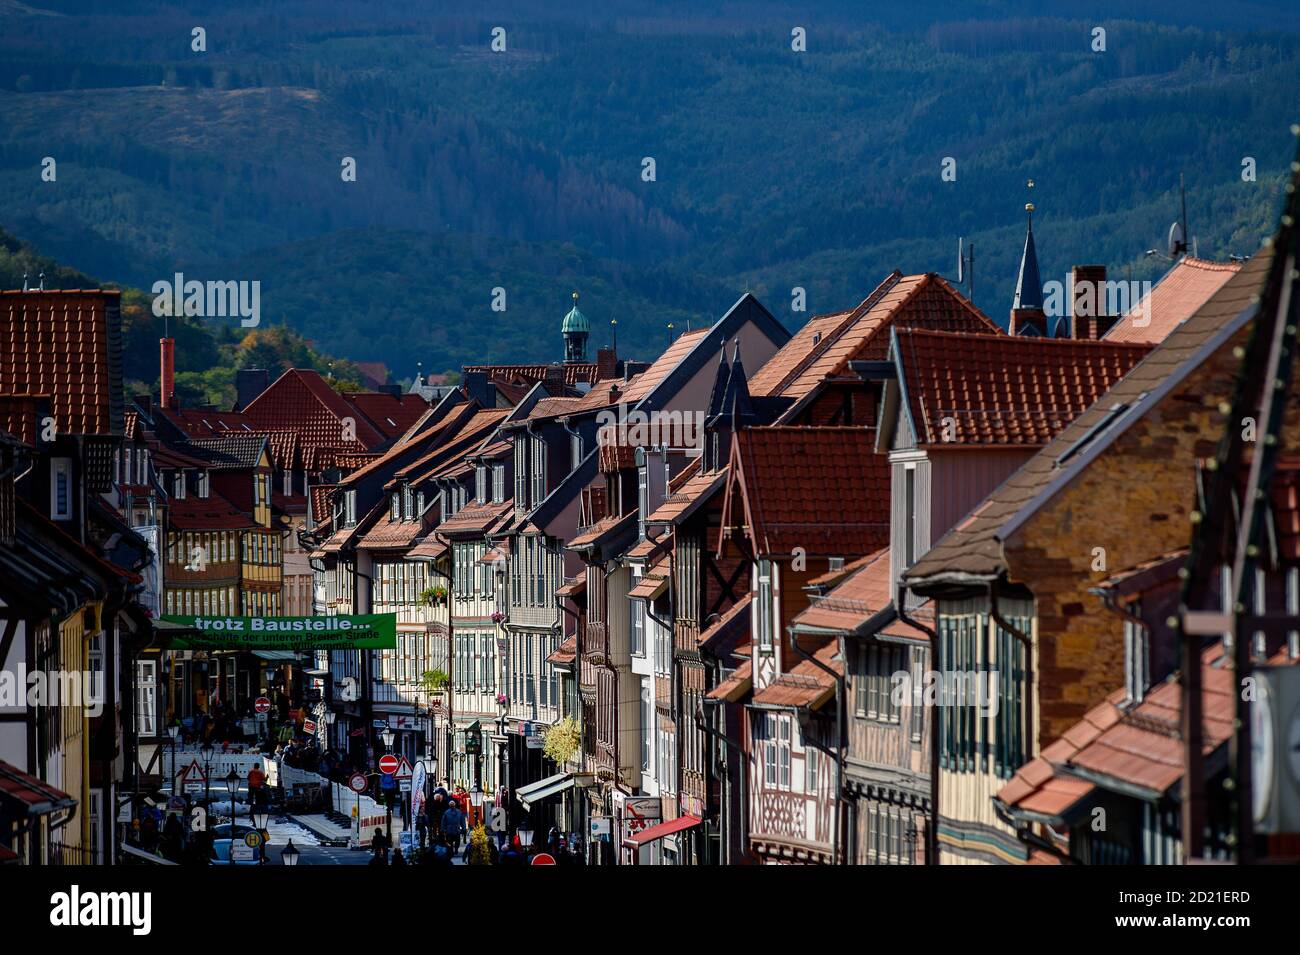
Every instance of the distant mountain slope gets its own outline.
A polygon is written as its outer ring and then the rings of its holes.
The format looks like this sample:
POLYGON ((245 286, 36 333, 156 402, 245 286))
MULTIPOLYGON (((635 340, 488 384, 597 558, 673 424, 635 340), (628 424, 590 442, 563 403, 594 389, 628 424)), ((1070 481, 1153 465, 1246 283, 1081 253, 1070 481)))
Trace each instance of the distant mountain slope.
POLYGON ((324 0, 275 6, 232 0, 193 10, 162 0, 140 15, 90 14, 81 0, 45 4, 67 20, 13 14, 0 41, 0 223, 64 263, 145 288, 178 270, 192 277, 261 279, 270 321, 282 319, 336 355, 442 369, 464 361, 545 358, 573 287, 583 292, 602 344, 609 318, 618 317, 621 349, 654 350, 667 324, 706 321, 750 287, 787 324, 854 303, 892 269, 953 271, 958 236, 976 243, 976 302, 999 321, 1009 306, 1027 199, 1034 199, 1044 278, 1061 278, 1074 262, 1101 262, 1134 279, 1155 275, 1162 263, 1145 257, 1176 215, 1178 173, 1187 174, 1189 219, 1201 256, 1249 254, 1270 230, 1293 141, 1286 126, 1300 114, 1300 41, 1290 6, 1256 2, 1227 11, 1211 3, 1093 3, 1089 20, 1064 1, 894 4, 864 20, 859 5, 829 1, 815 13, 740 2, 663 5, 505 4, 490 19, 473 5, 414 0, 398 9, 324 0), (208 52, 191 53, 188 33, 197 21, 208 31, 208 52), (806 25, 808 52, 791 52, 790 28, 806 25), (488 49, 494 24, 506 23, 507 52, 488 49), (496 286, 508 290, 505 315, 488 310, 496 286), (806 289, 809 312, 790 312, 793 288, 806 289), (40 181, 44 156, 58 160, 57 182, 40 181), (341 179, 343 157, 356 159, 356 182, 341 179), (1090 48, 1095 26, 1106 29, 1106 51, 1090 48), (956 160, 956 181, 940 178, 944 158, 956 160), (1256 164, 1256 181, 1242 181, 1243 160, 1256 164), (1232 27, 1227 34, 1171 22, 1232 27))

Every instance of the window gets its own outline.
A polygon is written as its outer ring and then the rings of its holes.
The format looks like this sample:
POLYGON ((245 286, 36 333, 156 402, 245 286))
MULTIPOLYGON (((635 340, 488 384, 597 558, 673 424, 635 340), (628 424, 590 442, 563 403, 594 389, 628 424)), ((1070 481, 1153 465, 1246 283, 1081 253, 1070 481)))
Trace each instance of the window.
POLYGON ((530 504, 535 507, 544 499, 546 489, 545 444, 539 436, 533 435, 529 438, 531 445, 532 483, 530 504))
POLYGON ((517 507, 526 508, 528 504, 528 481, 527 454, 529 442, 529 436, 523 433, 516 435, 514 442, 515 459, 514 472, 514 502, 517 507))
POLYGON ((648 465, 644 464, 638 469, 638 532, 641 539, 645 539, 646 522, 648 515, 649 491, 648 484, 649 480, 648 465))
POLYGON ((487 467, 483 465, 478 465, 475 471, 475 500, 482 503, 487 501, 487 467))
POLYGON ((900 706, 894 695, 893 675, 904 669, 903 648, 881 644, 870 644, 866 651, 867 669, 865 678, 867 685, 866 718, 886 723, 899 723, 900 706))
POLYGON ((642 681, 640 693, 642 727, 640 745, 641 771, 650 772, 650 763, 653 725, 655 712, 650 688, 647 681, 642 681))
POLYGON ((760 653, 770 654, 773 649, 773 609, 772 564, 770 560, 759 560, 758 565, 758 591, 757 622, 759 647, 760 653))
POLYGON ((157 660, 137 660, 135 670, 135 723, 137 735, 141 737, 157 736, 156 712, 157 706, 157 660))
POLYGON ((403 485, 401 492, 402 498, 402 516, 403 520, 409 521, 414 518, 413 508, 414 502, 411 489, 409 485, 403 485))
POLYGON ((630 651, 632 655, 645 656, 645 605, 640 599, 631 599, 627 601, 629 613, 629 625, 631 646, 630 651))
POLYGON ((356 523, 356 489, 349 489, 344 496, 344 520, 345 526, 354 526, 356 523))
POLYGON ((210 472, 204 469, 199 475, 197 485, 197 494, 200 499, 208 499, 210 492, 210 472))
POLYGON ((72 462, 70 458, 52 458, 51 463, 51 499, 50 514, 52 520, 70 520, 72 516, 72 462))
POLYGON ((904 524, 904 566, 909 567, 915 562, 916 554, 916 472, 915 465, 905 465, 904 500, 905 511, 904 524))
MULTIPOLYGON (((1142 702, 1146 688, 1150 685, 1149 672, 1149 636, 1147 628, 1129 619, 1125 619, 1124 626, 1125 669, 1127 698, 1130 703, 1142 702)), ((1141 611, 1131 605, 1126 610, 1136 615, 1141 611)))
POLYGON ((400 519, 400 494, 395 492, 391 495, 390 508, 390 521, 396 521, 400 519))
POLYGON ((492 466, 491 472, 492 476, 492 503, 502 503, 504 500, 505 486, 505 468, 504 464, 497 464, 492 466))
POLYGON ((820 754, 812 748, 808 748, 805 753, 805 793, 816 794, 819 788, 819 762, 820 754))
POLYGON ((173 479, 173 497, 178 500, 182 500, 186 498, 186 484, 184 470, 177 470, 173 479))

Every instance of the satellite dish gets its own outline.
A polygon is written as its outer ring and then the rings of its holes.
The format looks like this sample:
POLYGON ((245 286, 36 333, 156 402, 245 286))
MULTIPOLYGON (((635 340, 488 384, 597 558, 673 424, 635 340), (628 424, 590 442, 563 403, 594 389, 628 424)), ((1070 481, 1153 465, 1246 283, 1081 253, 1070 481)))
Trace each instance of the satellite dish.
POLYGON ((1170 227, 1168 239, 1168 254, 1171 258, 1175 258, 1182 253, 1186 251, 1185 236, 1183 228, 1180 222, 1175 222, 1170 227))
POLYGON ((959 285, 964 281, 964 253, 963 238, 959 238, 958 258, 957 281, 959 285))

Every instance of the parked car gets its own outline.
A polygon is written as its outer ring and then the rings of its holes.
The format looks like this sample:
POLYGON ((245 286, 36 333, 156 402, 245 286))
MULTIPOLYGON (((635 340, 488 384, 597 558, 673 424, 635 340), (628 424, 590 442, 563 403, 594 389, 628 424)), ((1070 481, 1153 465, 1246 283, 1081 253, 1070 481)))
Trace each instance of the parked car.
MULTIPOLYGON (((265 831, 261 832, 262 838, 260 845, 246 852, 245 836, 259 831, 250 826, 237 824, 234 827, 234 842, 236 849, 235 865, 258 865, 267 863, 266 850, 267 841, 265 831), (251 858, 240 858, 251 853, 251 858)), ((231 864, 231 825, 227 823, 211 826, 213 840, 210 861, 212 865, 231 864)))

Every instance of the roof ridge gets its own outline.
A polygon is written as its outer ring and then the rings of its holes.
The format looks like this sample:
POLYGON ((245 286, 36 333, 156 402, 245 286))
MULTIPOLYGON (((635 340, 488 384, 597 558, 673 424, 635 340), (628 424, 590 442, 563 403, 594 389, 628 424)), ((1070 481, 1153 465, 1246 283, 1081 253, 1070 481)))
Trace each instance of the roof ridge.
POLYGON ((810 351, 767 393, 776 395, 781 393, 796 380, 836 342, 864 315, 869 311, 904 278, 900 270, 895 269, 855 308, 848 310, 846 317, 839 322, 834 329, 823 335, 810 351))

